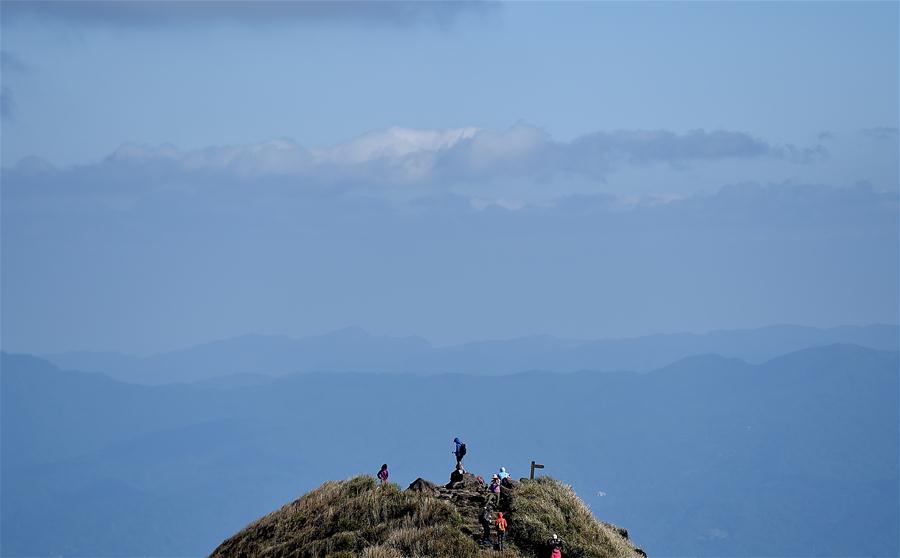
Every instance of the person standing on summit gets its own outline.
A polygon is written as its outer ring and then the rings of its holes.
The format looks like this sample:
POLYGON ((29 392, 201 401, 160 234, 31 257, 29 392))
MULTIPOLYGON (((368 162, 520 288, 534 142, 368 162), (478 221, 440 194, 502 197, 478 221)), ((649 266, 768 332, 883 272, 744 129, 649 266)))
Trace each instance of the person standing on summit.
POLYGON ((388 464, 383 464, 377 475, 378 479, 380 480, 382 485, 388 484, 389 475, 388 464))
POLYGON ((455 446, 455 450, 453 452, 456 458, 457 465, 461 465, 462 460, 465 455, 467 451, 466 444, 456 437, 454 439, 455 446))

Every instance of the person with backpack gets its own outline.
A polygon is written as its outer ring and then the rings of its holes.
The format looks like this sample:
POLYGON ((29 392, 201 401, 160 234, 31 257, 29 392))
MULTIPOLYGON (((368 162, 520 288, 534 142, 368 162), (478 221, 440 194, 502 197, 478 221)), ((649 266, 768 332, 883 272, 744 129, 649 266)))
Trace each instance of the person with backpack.
POLYGON ((555 532, 549 540, 547 544, 550 550, 550 558, 562 558, 561 550, 563 546, 563 542, 555 532))
POLYGON ((452 452, 455 456, 457 461, 457 465, 460 465, 464 456, 465 456, 467 451, 466 444, 456 437, 454 439, 455 446, 455 450, 452 452))
POLYGON ((506 535, 508 525, 507 521, 504 517, 502 511, 498 512, 498 517, 496 521, 496 526, 498 537, 499 550, 502 551, 506 535))
POLYGON ((499 476, 495 474, 492 479, 489 489, 491 493, 487 501, 490 502, 491 498, 496 494, 496 501, 495 505, 499 507, 501 482, 499 476))
POLYGON ((382 464, 381 468, 377 474, 377 478, 380 480, 382 485, 388 484, 389 472, 387 464, 382 464))
POLYGON ((483 536, 481 544, 487 545, 491 544, 491 530, 492 520, 491 513, 488 506, 485 506, 479 518, 479 521, 483 529, 483 536))

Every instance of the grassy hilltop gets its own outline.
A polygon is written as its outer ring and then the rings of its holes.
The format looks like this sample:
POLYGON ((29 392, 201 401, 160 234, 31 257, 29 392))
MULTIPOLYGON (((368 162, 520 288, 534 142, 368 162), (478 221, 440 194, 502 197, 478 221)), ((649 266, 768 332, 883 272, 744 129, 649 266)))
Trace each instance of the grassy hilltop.
POLYGON ((477 517, 486 500, 487 492, 483 484, 469 476, 462 487, 451 490, 420 479, 404 490, 393 484, 379 486, 373 477, 360 476, 344 481, 330 481, 250 525, 221 544, 212 554, 212 558, 239 557, 325 557, 338 558, 465 557, 494 556, 505 558, 550 556, 544 545, 554 532, 565 541, 564 557, 641 557, 644 552, 631 545, 626 530, 596 520, 587 507, 568 486, 548 477, 517 482, 502 490, 499 508, 510 522, 505 551, 478 546, 481 532, 477 517))

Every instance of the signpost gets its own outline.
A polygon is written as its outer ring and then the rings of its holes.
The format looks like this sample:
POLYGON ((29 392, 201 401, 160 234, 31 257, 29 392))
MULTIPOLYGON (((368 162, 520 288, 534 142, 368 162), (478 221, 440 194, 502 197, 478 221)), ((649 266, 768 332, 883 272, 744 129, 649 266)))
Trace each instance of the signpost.
POLYGON ((543 464, 539 464, 534 461, 531 461, 531 469, 530 478, 533 480, 535 477, 535 469, 543 469, 544 465, 543 464))

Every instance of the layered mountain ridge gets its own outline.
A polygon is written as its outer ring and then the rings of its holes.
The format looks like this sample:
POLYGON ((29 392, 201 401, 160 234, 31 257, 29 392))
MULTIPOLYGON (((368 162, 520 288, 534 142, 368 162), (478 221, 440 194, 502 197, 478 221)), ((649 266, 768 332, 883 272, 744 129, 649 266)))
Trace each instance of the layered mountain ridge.
POLYGON ((797 350, 837 343, 853 344, 877 350, 900 351, 900 327, 893 325, 844 326, 827 329, 782 325, 755 329, 720 330, 702 334, 679 333, 616 339, 580 340, 543 336, 484 341, 437 347, 420 337, 396 337, 372 335, 360 328, 352 327, 322 335, 300 338, 266 335, 247 335, 144 357, 114 353, 76 352, 50 354, 43 357, 63 368, 100 372, 123 381, 152 385, 204 381, 218 381, 229 376, 239 376, 241 385, 298 372, 375 372, 427 374, 456 373, 487 375, 509 374, 531 370, 570 372, 585 370, 612 371, 651 371, 692 355, 710 353, 757 363, 797 350))

